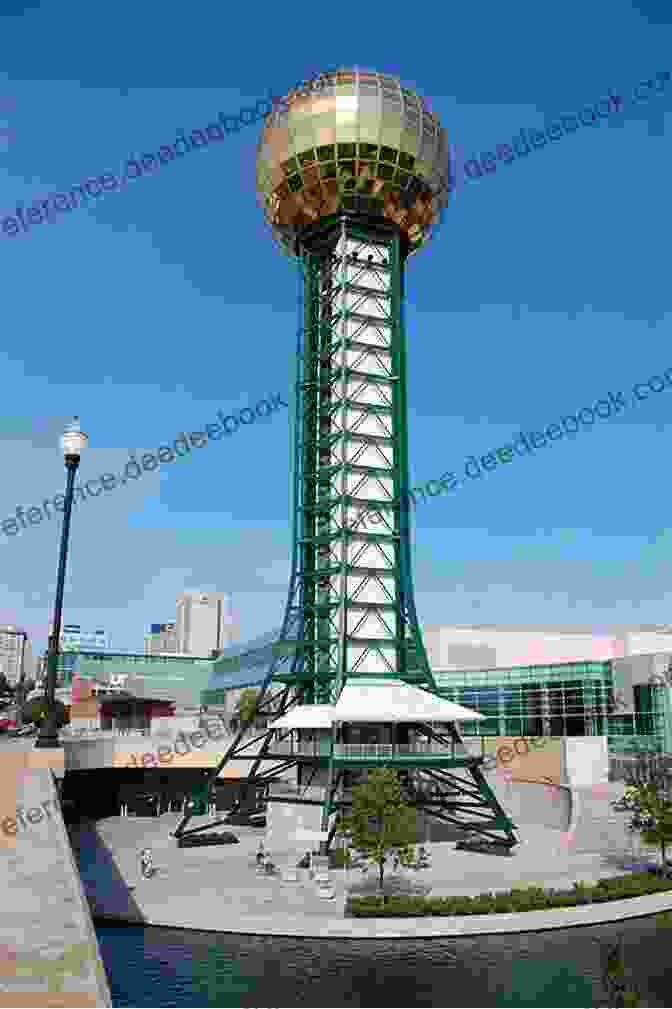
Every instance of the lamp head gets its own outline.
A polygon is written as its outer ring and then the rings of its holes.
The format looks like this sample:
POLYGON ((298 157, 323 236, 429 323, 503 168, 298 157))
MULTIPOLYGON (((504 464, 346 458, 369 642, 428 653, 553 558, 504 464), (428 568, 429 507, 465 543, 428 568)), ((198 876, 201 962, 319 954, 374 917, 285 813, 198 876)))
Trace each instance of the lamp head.
POLYGON ((76 415, 70 424, 68 424, 60 440, 61 449, 65 458, 72 457, 79 459, 81 453, 88 443, 88 436, 80 430, 80 424, 79 419, 76 415))

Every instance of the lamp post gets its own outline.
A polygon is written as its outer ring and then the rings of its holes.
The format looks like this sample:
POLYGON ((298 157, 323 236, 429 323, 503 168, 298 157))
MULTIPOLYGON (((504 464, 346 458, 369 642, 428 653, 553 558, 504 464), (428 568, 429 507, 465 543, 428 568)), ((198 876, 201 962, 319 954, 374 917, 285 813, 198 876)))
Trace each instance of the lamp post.
POLYGON ((67 473, 67 479, 57 581, 56 595, 52 633, 49 640, 45 694, 46 714, 42 721, 35 748, 54 748, 59 746, 55 693, 62 614, 63 597, 75 476, 80 460, 81 453, 88 443, 88 436, 80 431, 79 417, 75 417, 67 427, 60 440, 67 473))

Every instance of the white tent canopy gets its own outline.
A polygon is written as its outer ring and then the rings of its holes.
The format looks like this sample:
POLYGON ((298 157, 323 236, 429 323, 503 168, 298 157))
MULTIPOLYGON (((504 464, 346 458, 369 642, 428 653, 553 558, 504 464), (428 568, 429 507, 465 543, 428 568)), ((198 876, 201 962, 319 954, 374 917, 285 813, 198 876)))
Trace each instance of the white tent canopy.
POLYGON ((483 720, 485 716, 473 710, 443 699, 426 691, 398 680, 360 680, 347 681, 335 706, 329 705, 300 705, 271 724, 270 728, 330 728, 334 722, 360 723, 373 723, 443 722, 483 720))
POLYGON ((379 680, 354 680, 346 683, 335 707, 335 720, 341 722, 395 722, 434 721, 441 722, 456 721, 481 720, 486 717, 473 710, 443 699, 427 691, 398 680, 379 680))
POLYGON ((293 708, 285 715, 272 722, 270 728, 331 728, 333 721, 334 706, 326 704, 316 704, 312 705, 304 704, 293 708))

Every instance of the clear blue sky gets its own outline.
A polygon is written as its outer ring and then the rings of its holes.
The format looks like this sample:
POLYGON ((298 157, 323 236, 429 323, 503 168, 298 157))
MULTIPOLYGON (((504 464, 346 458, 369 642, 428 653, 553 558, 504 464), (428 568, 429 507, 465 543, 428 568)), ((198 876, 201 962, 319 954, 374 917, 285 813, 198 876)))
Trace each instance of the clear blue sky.
MULTIPOLYGON (((0 16, 4 72, 0 75, 1 179, 0 214, 105 172, 117 172, 123 159, 175 140, 180 127, 190 131, 331 67, 354 64, 392 73, 427 97, 465 156, 493 150, 524 127, 542 127, 613 90, 626 96, 639 81, 672 67, 670 14, 664 1, 431 5, 415 18, 406 4, 384 18, 376 5, 324 22, 314 3, 257 9, 195 1, 187 5, 119 2, 108 10, 80 2, 3 0, 0 16)), ((121 472, 131 448, 143 452, 272 392, 291 398, 296 324, 297 271, 272 243, 256 201, 254 168, 259 126, 250 126, 80 210, 12 239, 0 237, 3 288, 0 519, 62 491, 65 479, 57 439, 68 416, 78 413, 90 440, 80 476, 121 472)), ((670 175, 672 90, 595 128, 585 128, 458 190, 436 238, 407 267, 411 471, 414 484, 463 467, 467 455, 487 453, 523 429, 534 429, 670 367, 670 175)), ((669 439, 671 388, 626 414, 537 452, 418 508, 414 537, 417 607, 423 622, 603 624, 670 621, 669 439)), ((175 593, 198 586, 230 592, 245 637, 281 623, 289 568, 290 446, 287 409, 268 420, 78 508, 74 521, 64 620, 107 627, 118 647, 141 647, 146 624, 173 618, 175 593)), ((43 648, 52 611, 58 549, 55 520, 0 542, 0 620, 24 624, 43 648)))

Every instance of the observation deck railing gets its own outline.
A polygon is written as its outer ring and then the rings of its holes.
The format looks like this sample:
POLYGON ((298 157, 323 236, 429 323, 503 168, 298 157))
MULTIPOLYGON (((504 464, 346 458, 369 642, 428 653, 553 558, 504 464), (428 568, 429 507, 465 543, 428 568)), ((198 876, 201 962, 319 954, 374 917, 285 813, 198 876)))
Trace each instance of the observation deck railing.
POLYGON ((88 739, 129 739, 141 737, 148 737, 152 735, 149 729, 132 728, 126 729, 105 729, 98 727, 75 727, 65 726, 59 730, 60 737, 65 740, 88 739))
MULTIPOLYGON (((415 741, 409 744, 351 744, 335 743, 333 749, 334 758, 338 760, 360 760, 364 759, 381 760, 390 760, 417 757, 437 758, 441 756, 452 759, 466 758, 478 755, 462 744, 452 742, 447 745, 437 741, 415 741)), ((286 739, 273 741, 269 747, 269 753, 292 756, 327 757, 331 756, 331 740, 327 738, 303 740, 286 739)))

